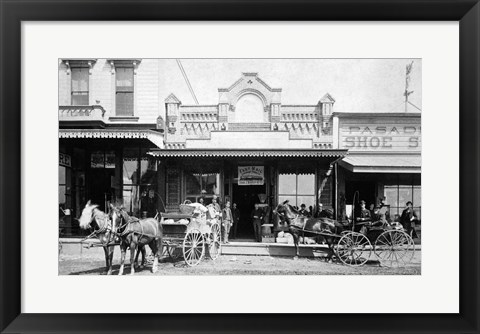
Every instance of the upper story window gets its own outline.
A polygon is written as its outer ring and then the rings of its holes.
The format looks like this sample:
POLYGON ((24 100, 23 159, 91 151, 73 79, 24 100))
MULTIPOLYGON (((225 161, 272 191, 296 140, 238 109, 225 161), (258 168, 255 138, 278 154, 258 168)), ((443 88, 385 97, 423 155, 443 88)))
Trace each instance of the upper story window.
POLYGON ((81 67, 75 67, 71 69, 71 105, 89 105, 89 68, 81 67))
POLYGON ((116 112, 117 116, 134 116, 134 67, 120 67, 116 69, 116 90, 115 94, 116 104, 116 112))
POLYGON ((134 116, 135 110, 135 76, 137 72, 137 67, 141 61, 141 59, 107 59, 107 62, 111 64, 112 72, 115 76, 115 116, 128 117, 134 116))
POLYGON ((89 105, 90 76, 97 59, 62 59, 62 63, 66 66, 66 75, 70 77, 70 104, 76 106, 89 105))

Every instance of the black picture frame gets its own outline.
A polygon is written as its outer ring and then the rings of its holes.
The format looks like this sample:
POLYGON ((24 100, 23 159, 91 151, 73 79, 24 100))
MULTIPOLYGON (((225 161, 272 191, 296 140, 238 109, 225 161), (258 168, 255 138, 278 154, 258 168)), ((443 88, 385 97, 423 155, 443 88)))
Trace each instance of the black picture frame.
POLYGON ((87 1, 67 0, 28 0, 24 1, 0 0, 1 28, 1 42, 0 69, 1 76, 0 149, 0 247, 0 289, 1 296, 0 329, 5 333, 62 332, 111 332, 135 333, 148 332, 277 332, 412 332, 479 333, 479 323, 477 319, 479 302, 479 157, 479 116, 480 6, 477 1, 469 0, 285 0, 272 1, 268 0, 196 0, 167 1, 129 0, 115 2, 104 0, 87 1), (260 314, 231 314, 227 315, 199 314, 186 315, 132 314, 21 314, 21 242, 20 219, 22 214, 21 194, 21 22, 30 21, 52 21, 97 20, 101 21, 136 20, 292 20, 307 21, 328 20, 333 21, 366 20, 435 21, 439 20, 460 21, 460 204, 458 209, 460 223, 460 314, 292 314, 288 315, 260 314))

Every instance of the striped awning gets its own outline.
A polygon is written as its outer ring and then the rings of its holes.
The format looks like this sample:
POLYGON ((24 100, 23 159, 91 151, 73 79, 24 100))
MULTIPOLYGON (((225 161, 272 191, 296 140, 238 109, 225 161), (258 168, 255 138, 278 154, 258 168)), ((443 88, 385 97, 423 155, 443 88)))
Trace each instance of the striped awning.
POLYGON ((151 130, 129 129, 59 129, 59 138, 89 138, 116 139, 146 139, 153 143, 157 148, 163 149, 164 147, 163 135, 156 131, 151 130))
POLYGON ((341 158, 347 155, 347 150, 297 149, 271 150, 247 150, 207 149, 171 149, 167 150, 153 150, 148 153, 156 157, 175 157, 180 158, 184 157, 188 158, 193 157, 280 157, 319 158, 323 157, 330 158, 341 158))

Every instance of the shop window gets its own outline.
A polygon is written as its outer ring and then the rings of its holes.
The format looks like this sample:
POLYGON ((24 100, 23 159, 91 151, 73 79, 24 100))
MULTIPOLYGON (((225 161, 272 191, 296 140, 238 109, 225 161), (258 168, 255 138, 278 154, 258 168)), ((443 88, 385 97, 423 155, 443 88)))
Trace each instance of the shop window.
POLYGON ((129 186, 125 185, 122 190, 122 194, 123 206, 129 213, 138 213, 139 209, 139 205, 138 186, 129 186))
POLYGON ((89 105, 89 68, 82 68, 71 68, 71 104, 75 106, 85 105, 89 105))
POLYGON ((279 195, 278 202, 280 203, 288 199, 292 206, 296 206, 300 209, 301 204, 305 204, 307 209, 311 206, 314 207, 315 205, 315 174, 279 174, 279 195))
POLYGON ((123 184, 138 184, 138 166, 139 152, 138 148, 136 149, 131 149, 125 148, 123 154, 123 184))
POLYGON ((398 220, 402 212, 405 208, 408 201, 411 201, 413 204, 413 208, 417 214, 418 218, 421 219, 421 185, 385 185, 384 192, 386 199, 384 203, 390 206, 390 215, 393 220, 398 220))
POLYGON ((116 77, 116 95, 115 99, 116 107, 116 116, 134 116, 134 71, 133 67, 120 67, 115 69, 116 77))
POLYGON ((220 173, 197 173, 189 171, 185 171, 186 193, 186 198, 192 201, 197 201, 199 197, 211 198, 215 195, 219 196, 220 190, 220 173))
POLYGON ((62 166, 59 166, 59 194, 58 192, 59 198, 59 204, 61 208, 65 208, 66 200, 66 167, 62 166))
MULTIPOLYGON (((157 167, 155 159, 147 155, 148 149, 142 149, 138 147, 132 147, 130 148, 124 148, 123 152, 122 167, 123 180, 122 197, 123 204, 129 213, 138 216, 140 215, 140 208, 142 199, 148 195, 149 190, 153 190, 157 199, 159 195, 157 191, 157 167)), ((159 206, 158 211, 161 209, 159 206)))

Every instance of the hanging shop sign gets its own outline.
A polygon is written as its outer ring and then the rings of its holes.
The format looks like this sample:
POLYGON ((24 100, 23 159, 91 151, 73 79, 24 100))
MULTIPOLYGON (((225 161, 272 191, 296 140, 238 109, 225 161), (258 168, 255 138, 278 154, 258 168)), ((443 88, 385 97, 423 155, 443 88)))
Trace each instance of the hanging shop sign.
POLYGON ((264 166, 239 166, 238 169, 238 185, 263 185, 264 183, 264 166))
POLYGON ((60 166, 71 167, 71 159, 70 155, 62 153, 59 153, 59 164, 60 166))

